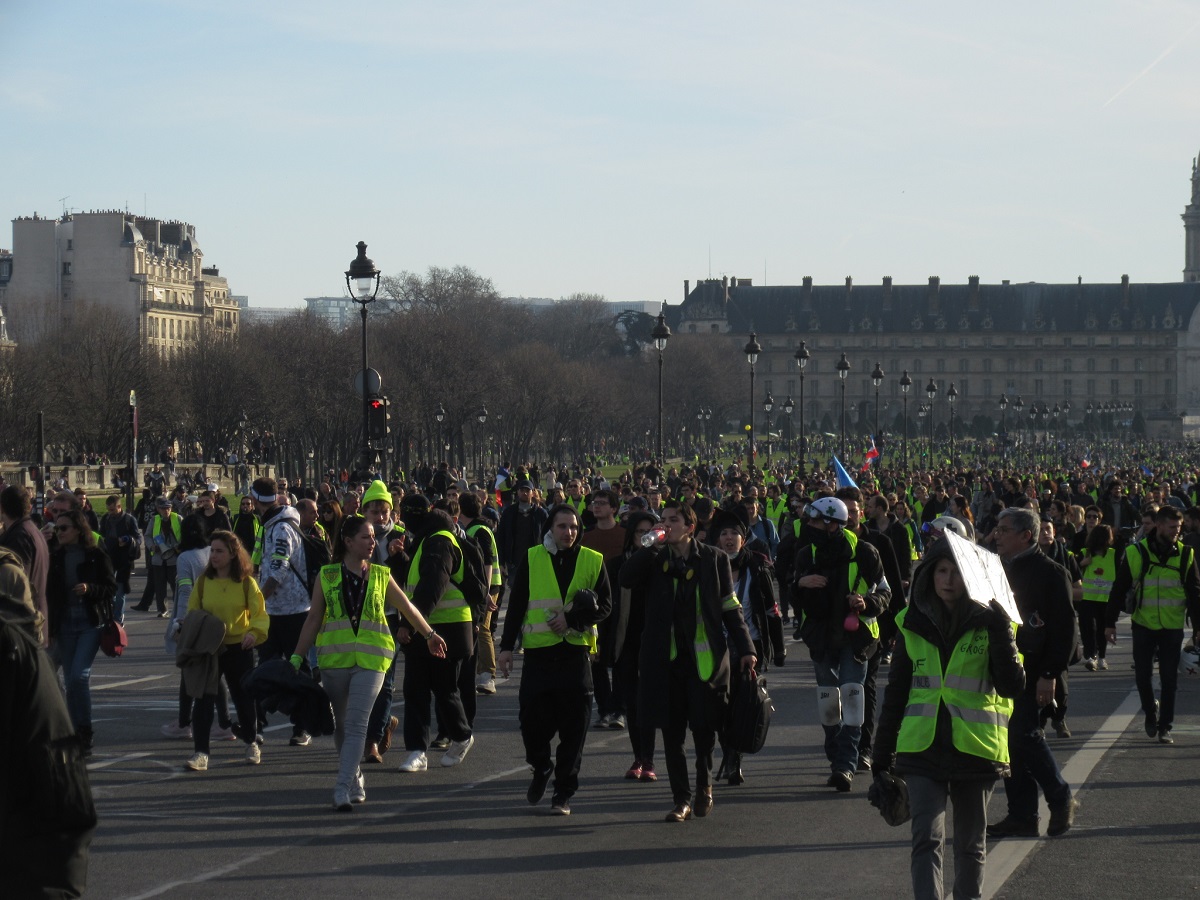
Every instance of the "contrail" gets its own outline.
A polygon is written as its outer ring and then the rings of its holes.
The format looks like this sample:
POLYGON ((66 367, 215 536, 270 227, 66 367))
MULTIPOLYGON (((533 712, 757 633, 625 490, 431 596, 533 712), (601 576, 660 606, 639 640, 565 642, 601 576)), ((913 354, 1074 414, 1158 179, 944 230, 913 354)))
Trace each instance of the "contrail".
POLYGON ((1102 109, 1107 107, 1146 75, 1184 41, 1200 24, 1200 20, 1196 20, 1191 27, 1147 66, 1102 105, 1102 109))

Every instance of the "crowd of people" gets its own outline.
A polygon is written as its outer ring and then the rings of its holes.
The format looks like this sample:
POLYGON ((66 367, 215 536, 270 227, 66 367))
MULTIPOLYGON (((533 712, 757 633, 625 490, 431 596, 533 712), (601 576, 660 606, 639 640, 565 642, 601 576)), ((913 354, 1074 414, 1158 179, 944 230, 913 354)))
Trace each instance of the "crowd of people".
MULTIPOLYGON (((1045 735, 1070 736, 1068 667, 1103 671, 1119 615, 1131 615, 1135 674, 1149 739, 1171 745, 1178 666, 1187 628, 1200 626, 1199 485, 1190 473, 1139 466, 1099 473, 950 468, 902 475, 865 466, 855 484, 840 466, 816 472, 711 463, 667 467, 651 462, 608 476, 587 466, 502 467, 493 485, 472 485, 445 463, 413 480, 329 481, 293 492, 285 479, 258 477, 231 503, 215 483, 192 495, 157 480, 128 513, 114 494, 98 517, 84 490, 54 492, 37 516, 29 491, 13 484, 0 493, 0 575, 19 566, 37 635, 61 670, 67 711, 84 754, 95 746, 88 681, 103 629, 134 610, 166 618, 166 648, 181 664, 179 713, 162 733, 194 742, 188 770, 207 772, 216 740, 242 741, 248 764, 259 763, 267 711, 243 687, 247 674, 272 661, 288 661, 296 678, 321 685, 331 706, 338 759, 332 805, 347 812, 366 800, 364 769, 383 763, 396 737, 403 742, 402 774, 425 772, 435 751, 442 766, 459 766, 474 748, 476 704, 496 691, 521 657, 520 729, 532 775, 525 798, 536 806, 550 789, 552 814, 570 816, 590 728, 622 729, 630 741, 629 781, 655 782, 659 735, 671 793, 670 823, 713 814, 715 782, 744 783, 743 757, 728 744, 730 704, 739 682, 806 650, 833 791, 850 794, 858 777, 870 777, 876 799, 905 783, 913 838, 913 886, 917 896, 940 896, 946 801, 954 807, 955 896, 981 892, 986 838, 1040 835, 1039 791, 1050 808, 1047 836, 1071 829, 1079 806, 1045 735), (1007 575, 1016 609, 966 594, 957 541, 994 551, 1007 575), (139 603, 127 606, 131 572, 144 556, 148 583, 139 603), (1003 781, 1008 815, 988 824, 986 806, 998 781, 1003 781), (405 704, 393 714, 397 674, 405 704), (690 730, 695 763, 689 768, 685 743, 690 730)), ((289 744, 304 748, 313 740, 303 721, 294 719, 289 744)))

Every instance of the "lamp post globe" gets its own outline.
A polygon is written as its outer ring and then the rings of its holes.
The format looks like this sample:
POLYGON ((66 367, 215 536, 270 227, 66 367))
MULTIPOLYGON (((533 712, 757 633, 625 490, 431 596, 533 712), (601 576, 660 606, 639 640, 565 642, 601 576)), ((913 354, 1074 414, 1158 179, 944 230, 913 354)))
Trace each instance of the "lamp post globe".
POLYGON ((800 371, 800 394, 799 409, 801 422, 800 427, 799 464, 799 472, 802 476, 805 472, 806 440, 805 407, 805 370, 811 355, 807 348, 805 340, 801 342, 799 347, 793 356, 800 371))
POLYGON ((354 302, 360 304, 362 334, 362 472, 368 471, 371 460, 371 446, 369 432, 369 406, 367 338, 367 306, 375 301, 380 283, 381 273, 366 255, 367 244, 360 240, 357 245, 357 254, 345 274, 347 289, 354 302))
POLYGON ((754 391, 756 362, 762 349, 757 340, 756 332, 751 332, 749 340, 743 349, 750 367, 750 400, 749 411, 750 415, 749 426, 747 433, 748 438, 747 453, 747 469, 752 468, 754 461, 754 436, 755 406, 754 391))
POLYGON ((908 394, 913 382, 906 368, 899 381, 903 402, 902 418, 903 436, 903 467, 907 472, 908 466, 907 446, 908 434, 907 403, 908 394))
POLYGON ((846 411, 846 380, 851 366, 844 351, 836 365, 841 390, 840 433, 839 454, 841 458, 845 459, 846 411))

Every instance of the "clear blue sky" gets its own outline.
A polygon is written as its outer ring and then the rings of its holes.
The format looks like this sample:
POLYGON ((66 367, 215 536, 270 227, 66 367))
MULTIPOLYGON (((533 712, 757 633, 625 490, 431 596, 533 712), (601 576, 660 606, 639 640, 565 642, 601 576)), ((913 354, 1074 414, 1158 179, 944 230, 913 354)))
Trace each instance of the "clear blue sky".
POLYGON ((1177 281, 1183 266, 1182 211, 1190 192, 1191 161, 1200 149, 1200 5, 1179 0, 984 3, 810 2, 479 2, 202 0, 0 0, 0 246, 11 246, 10 219, 71 209, 121 208, 194 223, 205 255, 253 305, 298 306, 304 296, 337 295, 359 239, 385 273, 462 264, 492 279, 503 294, 556 298, 583 290, 621 301, 681 299, 683 280, 725 274, 778 284, 895 278, 896 282, 999 280, 1177 281))

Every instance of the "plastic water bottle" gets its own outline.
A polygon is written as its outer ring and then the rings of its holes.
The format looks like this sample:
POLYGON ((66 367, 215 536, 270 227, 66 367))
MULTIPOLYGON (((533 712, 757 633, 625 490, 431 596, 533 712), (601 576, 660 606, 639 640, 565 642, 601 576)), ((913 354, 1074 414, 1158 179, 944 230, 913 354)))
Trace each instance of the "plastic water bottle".
POLYGON ((643 548, 649 548, 663 543, 666 537, 667 529, 661 525, 657 525, 641 536, 640 543, 643 548))

